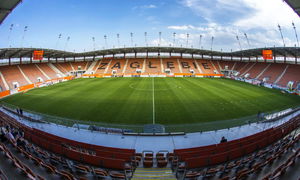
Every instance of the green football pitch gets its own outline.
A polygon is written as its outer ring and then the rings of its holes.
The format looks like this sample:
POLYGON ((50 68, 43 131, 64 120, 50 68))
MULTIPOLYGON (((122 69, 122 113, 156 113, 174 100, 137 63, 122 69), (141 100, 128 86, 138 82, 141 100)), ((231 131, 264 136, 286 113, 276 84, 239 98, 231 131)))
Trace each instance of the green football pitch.
POLYGON ((245 83, 227 79, 193 78, 94 78, 92 79, 78 79, 62 83, 47 87, 34 89, 25 93, 17 94, 4 99, 2 101, 22 108, 41 113, 78 120, 99 122, 115 124, 124 124, 133 125, 150 124, 154 123, 167 125, 176 124, 189 124, 232 119, 255 115, 259 112, 267 112, 284 109, 300 105, 300 97, 294 95, 284 94, 279 91, 256 86, 245 83))

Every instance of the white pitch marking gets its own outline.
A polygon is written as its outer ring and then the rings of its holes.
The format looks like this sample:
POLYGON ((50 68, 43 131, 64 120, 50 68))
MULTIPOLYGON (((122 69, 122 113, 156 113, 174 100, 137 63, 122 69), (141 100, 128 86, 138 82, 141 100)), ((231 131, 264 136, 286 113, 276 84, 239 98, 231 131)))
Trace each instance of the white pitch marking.
POLYGON ((153 94, 152 92, 153 97, 152 95, 153 99, 153 124, 155 124, 155 99, 154 86, 154 76, 152 79, 152 88, 153 94))

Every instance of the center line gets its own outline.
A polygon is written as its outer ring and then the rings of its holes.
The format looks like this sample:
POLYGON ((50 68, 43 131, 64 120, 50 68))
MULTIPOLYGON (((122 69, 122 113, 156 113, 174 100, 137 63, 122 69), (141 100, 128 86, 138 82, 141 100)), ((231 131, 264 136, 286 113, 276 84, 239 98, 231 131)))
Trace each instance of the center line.
POLYGON ((153 102, 153 124, 155 124, 155 99, 154 86, 154 77, 152 77, 152 88, 153 94, 152 92, 153 102))

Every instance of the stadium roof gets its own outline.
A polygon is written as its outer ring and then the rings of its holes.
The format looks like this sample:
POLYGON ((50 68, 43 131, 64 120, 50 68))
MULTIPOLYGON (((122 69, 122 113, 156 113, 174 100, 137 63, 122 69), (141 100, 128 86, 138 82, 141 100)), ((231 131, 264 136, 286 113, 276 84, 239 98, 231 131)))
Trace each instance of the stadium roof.
POLYGON ((300 47, 280 47, 260 48, 244 50, 240 51, 228 52, 215 51, 196 49, 187 48, 167 47, 135 47, 133 48, 121 48, 101 50, 80 53, 70 52, 58 50, 49 49, 27 48, 8 48, 0 49, 0 59, 17 58, 23 57, 28 58, 32 57, 33 51, 36 50, 44 50, 44 58, 60 58, 83 57, 87 57, 109 55, 135 53, 175 53, 192 54, 203 55, 222 56, 245 57, 256 57, 262 55, 262 50, 267 49, 273 50, 273 54, 278 56, 295 57, 300 56, 300 47))
POLYGON ((1 25, 4 20, 20 2, 22 2, 22 0, 1 0, 0 3, 0 23, 1 25))
POLYGON ((291 6, 294 11, 300 16, 300 1, 298 0, 285 0, 286 3, 290 6, 291 6))

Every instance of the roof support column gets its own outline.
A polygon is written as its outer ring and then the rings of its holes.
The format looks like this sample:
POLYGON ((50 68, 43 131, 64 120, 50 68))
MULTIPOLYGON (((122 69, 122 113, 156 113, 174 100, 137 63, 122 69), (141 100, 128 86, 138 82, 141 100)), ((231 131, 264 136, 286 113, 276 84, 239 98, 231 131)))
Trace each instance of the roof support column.
POLYGON ((113 54, 113 59, 115 59, 115 54, 113 54))
POLYGON ((204 59, 204 55, 202 54, 201 53, 202 61, 204 59))
POLYGON ((50 63, 50 57, 48 57, 48 63, 50 63))
POLYGON ((58 63, 58 58, 56 56, 56 63, 58 63))
POLYGON ((30 64, 32 64, 32 58, 33 58, 31 54, 30 59, 30 64))
POLYGON ((284 55, 284 63, 286 63, 286 55, 284 55))
POLYGON ((20 57, 20 66, 22 63, 22 57, 20 57))
POLYGON ((181 60, 183 57, 183 53, 181 53, 181 60))
POLYGON ((84 63, 86 61, 85 56, 83 56, 84 63))
POLYGON ((295 60, 295 64, 298 64, 298 51, 296 51, 295 60))
POLYGON ((11 57, 9 57, 9 67, 11 64, 11 57))
POLYGON ((137 58, 137 52, 135 52, 135 58, 137 58))
POLYGON ((74 55, 73 60, 75 63, 75 57, 74 55))
POLYGON ((277 57, 275 53, 273 59, 274 57, 274 63, 276 63, 276 57, 277 57))
POLYGON ((66 62, 66 57, 64 57, 64 62, 66 62))
POLYGON ((194 54, 192 52, 192 59, 194 59, 194 54))
POLYGON ((256 56, 256 62, 258 62, 258 56, 256 56))
POLYGON ((149 54, 147 50, 146 53, 146 58, 148 59, 149 54))

